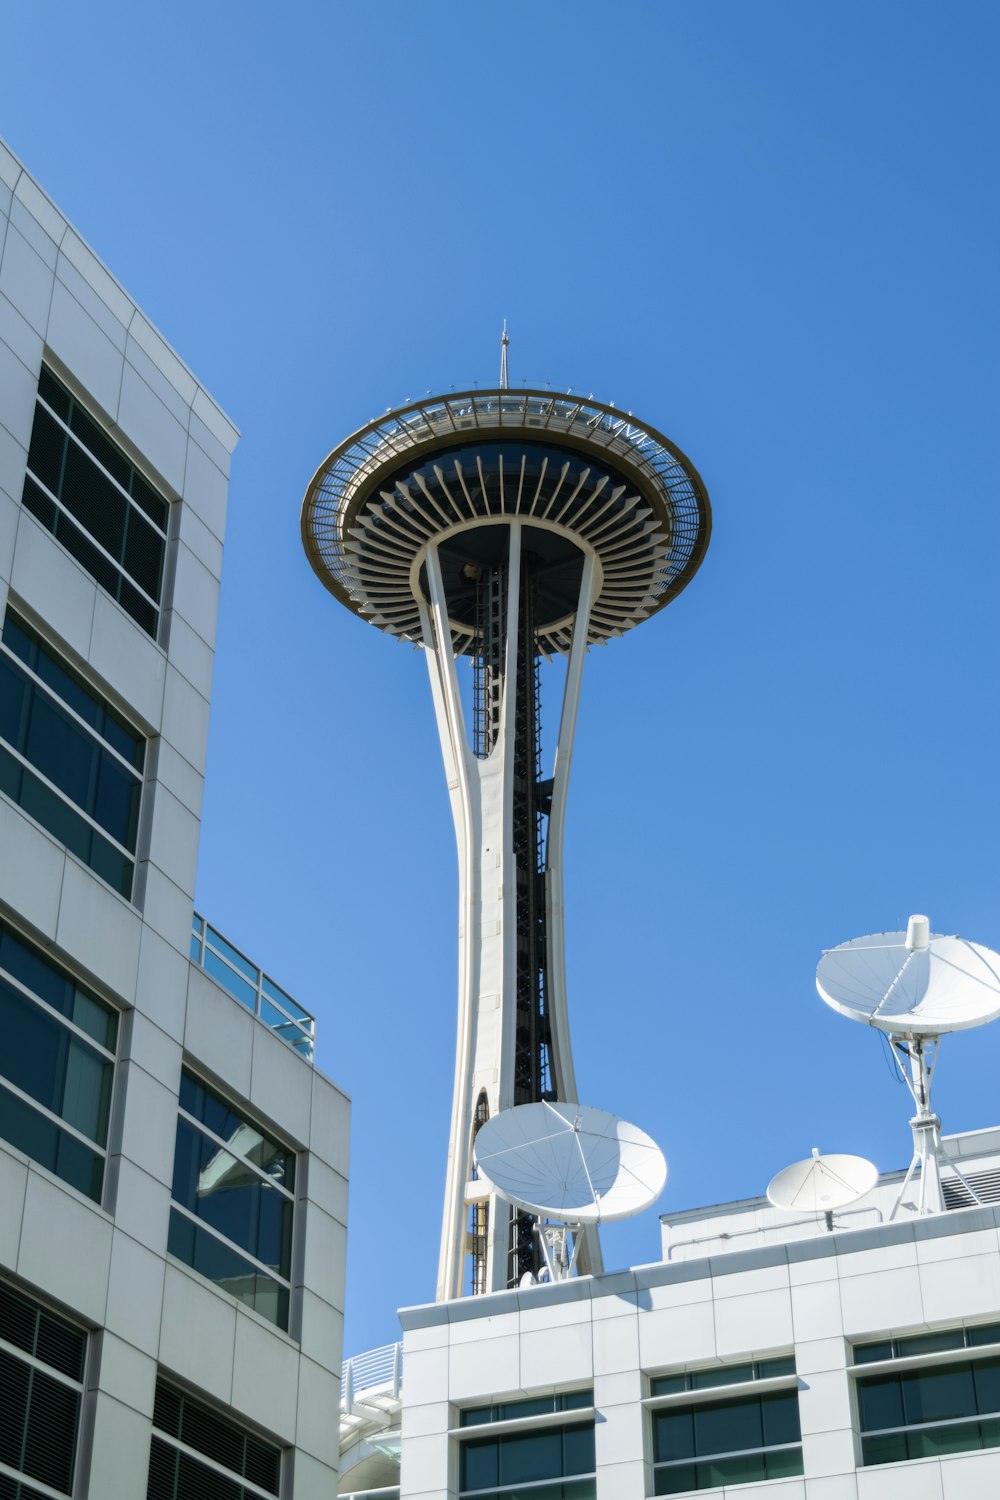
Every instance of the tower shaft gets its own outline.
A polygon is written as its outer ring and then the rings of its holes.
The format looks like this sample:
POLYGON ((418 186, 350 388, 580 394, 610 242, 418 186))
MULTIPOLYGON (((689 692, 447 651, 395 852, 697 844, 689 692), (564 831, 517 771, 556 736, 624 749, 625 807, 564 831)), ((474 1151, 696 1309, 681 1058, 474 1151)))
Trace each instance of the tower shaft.
MULTIPOLYGON (((566 1020, 562 879, 562 834, 570 760, 595 573, 593 557, 583 563, 552 782, 540 780, 540 701, 534 606, 537 570, 519 521, 510 522, 507 556, 480 570, 476 583, 477 648, 473 661, 473 733, 470 741, 461 704, 446 592, 436 544, 427 546, 428 603, 422 606, 423 635, 450 792, 459 856, 459 1009, 455 1083, 438 1287, 440 1299, 460 1296, 465 1287, 467 1253, 472 1290, 495 1290, 513 1284, 539 1264, 531 1218, 494 1197, 466 1209, 475 1130, 496 1111, 547 1098, 577 1098, 566 1020)), ((589 1234, 583 1258, 593 1270, 601 1265, 596 1233, 589 1234)))

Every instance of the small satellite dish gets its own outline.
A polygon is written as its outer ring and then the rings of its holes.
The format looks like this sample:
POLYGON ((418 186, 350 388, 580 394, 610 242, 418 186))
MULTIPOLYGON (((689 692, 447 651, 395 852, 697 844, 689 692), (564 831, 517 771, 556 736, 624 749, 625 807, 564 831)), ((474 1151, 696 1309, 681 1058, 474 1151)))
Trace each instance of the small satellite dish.
POLYGON ((931 934, 927 917, 912 916, 906 932, 881 933, 857 938, 825 952, 817 969, 816 982, 820 996, 836 1011, 894 1035, 909 1037, 933 1037, 983 1024, 1000 1016, 1000 954, 959 937, 931 934))
POLYGON ((665 1184, 667 1169, 662 1151, 646 1134, 611 1113, 574 1103, 542 1102, 518 1106, 498 1113, 484 1123, 475 1136, 476 1167, 503 1198, 537 1216, 580 1226, 628 1218, 646 1208, 659 1196, 665 1184))
POLYGON ((869 1160, 851 1155, 821 1155, 816 1147, 810 1157, 786 1167, 773 1178, 767 1187, 767 1197, 771 1204, 782 1211, 804 1213, 824 1213, 831 1228, 833 1212, 865 1196, 876 1185, 879 1170, 869 1160))

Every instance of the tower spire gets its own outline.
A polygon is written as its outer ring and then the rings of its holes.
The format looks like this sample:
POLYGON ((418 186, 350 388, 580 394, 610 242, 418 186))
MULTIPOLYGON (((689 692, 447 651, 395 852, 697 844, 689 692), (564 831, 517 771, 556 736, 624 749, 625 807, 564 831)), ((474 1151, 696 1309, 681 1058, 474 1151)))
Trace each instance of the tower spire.
POLYGON ((506 320, 504 320, 501 342, 501 355, 499 389, 504 390, 509 388, 507 353, 509 341, 507 330, 506 320))

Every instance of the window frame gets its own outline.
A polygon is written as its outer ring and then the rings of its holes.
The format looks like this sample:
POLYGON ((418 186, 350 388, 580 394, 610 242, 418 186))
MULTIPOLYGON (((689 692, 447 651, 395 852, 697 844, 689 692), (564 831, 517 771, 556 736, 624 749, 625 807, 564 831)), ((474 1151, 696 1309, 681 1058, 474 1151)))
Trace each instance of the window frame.
MULTIPOLYGON (((291 1273, 294 1264, 299 1215, 299 1185, 303 1152, 280 1139, 268 1128, 256 1125, 254 1112, 242 1101, 236 1101, 203 1075, 189 1060, 184 1060, 182 1072, 246 1124, 260 1129, 263 1136, 283 1148, 295 1161, 294 1189, 290 1190, 272 1177, 212 1129, 183 1107, 178 1096, 177 1118, 252 1172, 266 1186, 278 1191, 292 1205, 292 1227, 289 1242, 289 1272, 287 1278, 236 1241, 227 1236, 176 1199, 171 1185, 170 1214, 176 1212, 198 1230, 207 1234, 288 1293, 288 1318, 285 1324, 273 1320, 231 1292, 220 1282, 214 1281, 188 1262, 168 1249, 167 1253, 175 1262, 210 1286, 230 1297, 265 1321, 270 1326, 288 1334, 293 1321, 293 1302, 294 1290, 291 1273)), ((175 1127, 175 1168, 177 1132, 175 1127)))
POLYGON ((2 950, 0 950, 0 978, 38 1007, 47 1019, 54 1020, 110 1064, 111 1080, 107 1106, 107 1125, 104 1143, 99 1142, 41 1103, 0 1073, 0 1088, 74 1138, 102 1160, 100 1196, 94 1198, 40 1160, 0 1134, 0 1140, 6 1149, 16 1151, 31 1161, 33 1169, 44 1172, 64 1189, 76 1193, 90 1205, 105 1209, 108 1193, 107 1165, 111 1151, 111 1139, 120 1084, 119 1073, 120 1052, 126 1013, 76 976, 70 967, 43 949, 4 914, 0 918, 0 934, 5 927, 14 939, 39 957, 41 961, 115 1017, 115 1049, 109 1049, 2 965, 2 950))
POLYGON ((556 1403, 562 1396, 586 1392, 591 1396, 587 1405, 464 1425, 461 1420, 464 1412, 485 1409, 482 1400, 463 1403, 453 1408, 454 1421, 448 1430, 449 1439, 456 1440, 457 1471, 455 1492, 459 1500, 475 1500, 476 1496, 503 1497, 508 1490, 540 1490, 553 1485, 593 1481, 596 1494, 597 1466, 591 1471, 551 1477, 535 1481, 517 1481, 511 1484, 498 1484, 475 1490, 461 1488, 461 1449, 463 1444, 484 1439, 514 1437, 560 1429, 590 1426, 593 1432, 596 1426, 597 1410, 593 1403, 593 1389, 591 1384, 550 1392, 541 1392, 535 1396, 515 1395, 507 1402, 494 1400, 490 1405, 533 1404, 541 1399, 551 1399, 556 1403))
MULTIPOLYGON (((672 1468, 691 1467, 718 1460, 797 1451, 801 1459, 802 1451, 801 1424, 799 1439, 790 1443, 766 1444, 751 1448, 719 1450, 677 1459, 656 1459, 655 1413, 673 1408, 718 1405, 777 1393, 801 1390, 800 1378, 796 1370, 784 1374, 758 1376, 754 1373, 743 1378, 704 1387, 693 1387, 658 1395, 650 1394, 655 1380, 670 1377, 691 1377, 710 1371, 725 1371, 726 1365, 709 1364, 661 1370, 657 1373, 646 1372, 647 1394, 641 1403, 648 1413, 646 1420, 650 1470, 655 1486, 657 1474, 672 1468)), ((763 1356, 727 1362, 735 1369, 750 1364, 753 1370, 772 1361, 794 1359, 794 1351, 774 1352, 763 1356)), ((777 1476, 773 1479, 759 1478, 723 1481, 727 1489, 744 1484, 765 1484, 779 1482, 777 1476)), ((668 1492, 675 1494, 699 1494, 697 1489, 668 1492)))
POLYGON ((46 631, 38 626, 28 612, 21 610, 15 600, 9 597, 0 628, 0 658, 6 658, 30 684, 35 693, 40 693, 74 724, 102 753, 106 753, 133 778, 138 789, 139 801, 135 819, 135 849, 130 849, 57 785, 19 749, 0 735, 0 747, 103 840, 112 846, 131 867, 130 893, 126 895, 112 884, 94 865, 77 854, 56 834, 10 794, 1 791, 19 810, 116 894, 133 906, 141 841, 152 735, 137 724, 130 714, 123 711, 74 664, 46 631), (65 668, 91 698, 112 711, 143 746, 142 767, 138 768, 127 759, 118 748, 91 725, 2 638, 8 622, 35 641, 58 666, 65 668))
POLYGON ((59 372, 50 361, 44 360, 41 372, 50 377, 80 409, 163 503, 166 511, 166 524, 162 527, 117 479, 42 393, 40 374, 32 416, 32 438, 34 434, 35 413, 39 405, 124 499, 157 534, 163 544, 160 560, 159 598, 154 598, 77 518, 68 507, 31 468, 29 459, 25 474, 66 520, 146 602, 155 611, 155 627, 151 632, 115 596, 27 505, 28 512, 48 534, 145 636, 158 645, 163 621, 171 522, 175 503, 163 492, 162 483, 127 451, 118 437, 109 433, 94 407, 72 382, 59 372))
POLYGON ((910 1339, 933 1336, 935 1330, 924 1330, 884 1338, 852 1340, 849 1345, 849 1362, 847 1366, 857 1441, 857 1464, 859 1469, 890 1468, 897 1465, 933 1461, 961 1454, 998 1451, 1000 1444, 985 1447, 981 1444, 940 1454, 930 1454, 879 1461, 866 1461, 864 1457, 865 1439, 934 1431, 988 1421, 1000 1421, 1000 1409, 994 1412, 971 1412, 958 1417, 905 1423, 888 1428, 865 1428, 862 1423, 861 1388, 867 1378, 877 1379, 889 1375, 901 1375, 955 1365, 973 1366, 989 1359, 1000 1360, 1000 1330, 994 1343, 968 1344, 968 1335, 978 1327, 1000 1327, 995 1316, 982 1324, 968 1323, 936 1331, 943 1334, 954 1331, 963 1341, 950 1347, 913 1354, 895 1354, 881 1360, 857 1361, 856 1351, 868 1345, 883 1342, 904 1344, 910 1339))

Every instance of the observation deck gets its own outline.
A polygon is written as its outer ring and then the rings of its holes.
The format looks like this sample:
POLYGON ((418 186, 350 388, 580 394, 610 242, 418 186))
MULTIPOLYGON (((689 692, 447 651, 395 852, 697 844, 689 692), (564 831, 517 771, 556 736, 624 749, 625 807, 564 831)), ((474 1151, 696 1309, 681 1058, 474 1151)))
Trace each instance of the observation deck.
POLYGON ((426 555, 428 543, 438 544, 454 652, 469 655, 476 653, 476 580, 505 554, 510 523, 519 520, 534 558, 538 590, 534 629, 537 646, 544 654, 568 653, 584 559, 596 560, 596 586, 588 625, 587 644, 605 643, 661 609, 687 585, 702 561, 710 538, 711 514, 706 489, 692 463, 662 433, 609 405, 545 391, 500 389, 449 394, 401 407, 366 425, 334 449, 312 478, 302 507, 302 537, 310 563, 322 582, 342 603, 386 632, 406 640, 422 643, 420 608, 427 600, 426 555))

